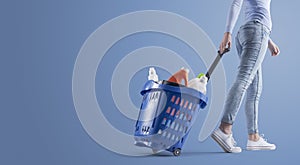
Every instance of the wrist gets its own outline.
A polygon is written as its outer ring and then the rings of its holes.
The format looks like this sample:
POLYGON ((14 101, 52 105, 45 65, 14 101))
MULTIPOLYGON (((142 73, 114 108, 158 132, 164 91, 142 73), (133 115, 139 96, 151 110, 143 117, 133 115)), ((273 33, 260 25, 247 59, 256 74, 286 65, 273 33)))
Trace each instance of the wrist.
POLYGON ((231 35, 231 33, 229 32, 225 32, 224 35, 231 35))

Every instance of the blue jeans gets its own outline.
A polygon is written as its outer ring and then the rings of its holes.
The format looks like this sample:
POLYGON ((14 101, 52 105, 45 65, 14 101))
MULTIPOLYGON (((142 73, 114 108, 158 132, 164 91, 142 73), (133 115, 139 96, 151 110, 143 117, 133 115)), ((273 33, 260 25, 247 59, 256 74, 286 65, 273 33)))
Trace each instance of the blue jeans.
POLYGON ((268 45, 270 30, 264 25, 257 21, 251 21, 240 27, 239 31, 236 37, 236 45, 238 54, 240 58, 240 64, 238 68, 237 76, 235 81, 228 93, 225 103, 224 112, 222 120, 223 123, 233 124, 240 107, 245 94, 246 94, 245 107, 245 111, 246 115, 247 123, 248 134, 258 133, 258 106, 260 97, 262 90, 262 72, 261 65, 265 56, 268 45))

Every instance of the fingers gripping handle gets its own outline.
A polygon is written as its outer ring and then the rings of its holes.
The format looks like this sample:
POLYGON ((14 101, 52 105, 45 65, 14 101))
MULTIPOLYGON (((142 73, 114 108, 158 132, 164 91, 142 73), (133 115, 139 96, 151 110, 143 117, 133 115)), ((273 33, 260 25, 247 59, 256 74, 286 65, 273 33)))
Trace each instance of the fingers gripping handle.
POLYGON ((221 54, 219 49, 218 51, 218 54, 221 55, 221 56, 230 51, 230 48, 225 48, 223 52, 221 54))
POLYGON ((220 60, 224 54, 230 51, 230 50, 231 49, 227 48, 221 53, 219 49, 218 54, 217 56, 211 65, 209 69, 206 74, 207 79, 209 80, 212 73, 216 67, 220 60))

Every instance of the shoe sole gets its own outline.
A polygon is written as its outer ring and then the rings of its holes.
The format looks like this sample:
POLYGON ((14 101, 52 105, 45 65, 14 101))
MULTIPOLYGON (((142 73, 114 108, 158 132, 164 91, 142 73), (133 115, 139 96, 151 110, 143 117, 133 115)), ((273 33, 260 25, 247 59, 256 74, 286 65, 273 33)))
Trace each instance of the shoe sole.
POLYGON ((252 151, 255 150, 275 150, 276 148, 276 147, 262 146, 253 146, 249 147, 251 146, 248 147, 247 145, 246 149, 251 151, 252 149, 252 151))
POLYGON ((214 139, 224 151, 224 152, 231 153, 232 151, 226 147, 226 145, 220 137, 214 133, 211 135, 212 139, 214 139))

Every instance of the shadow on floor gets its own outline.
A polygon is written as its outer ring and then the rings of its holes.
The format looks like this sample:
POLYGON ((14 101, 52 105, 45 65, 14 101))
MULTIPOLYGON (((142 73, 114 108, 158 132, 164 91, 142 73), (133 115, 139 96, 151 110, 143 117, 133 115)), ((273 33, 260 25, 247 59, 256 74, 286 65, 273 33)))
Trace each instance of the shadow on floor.
MULTIPOLYGON (((198 151, 182 151, 182 152, 179 157, 194 156, 209 155, 223 154, 227 154, 224 152, 220 151, 214 152, 198 151)), ((145 157, 176 157, 173 154, 173 153, 165 151, 162 151, 162 152, 147 156, 145 157)))

